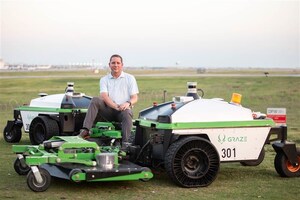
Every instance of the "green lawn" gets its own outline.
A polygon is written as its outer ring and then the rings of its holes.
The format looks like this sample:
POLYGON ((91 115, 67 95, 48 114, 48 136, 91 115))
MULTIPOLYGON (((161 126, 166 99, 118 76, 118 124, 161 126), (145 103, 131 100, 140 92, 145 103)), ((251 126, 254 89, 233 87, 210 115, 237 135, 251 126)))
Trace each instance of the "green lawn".
MULTIPOLYGON (((74 183, 58 179, 53 179, 51 186, 45 193, 34 193, 26 186, 26 177, 17 175, 12 167, 15 157, 11 150, 11 144, 6 143, 1 134, 0 139, 0 158, 1 162, 0 173, 0 199, 264 199, 298 199, 300 195, 300 178, 282 178, 276 173, 273 163, 275 152, 271 146, 266 146, 266 158, 258 167, 245 167, 237 163, 222 163, 218 177, 210 186, 202 188, 181 188, 174 185, 162 171, 154 170, 154 178, 147 182, 132 181, 118 182, 74 183)), ((202 77, 197 76, 171 77, 151 77, 137 76, 140 91, 139 102, 134 108, 135 117, 138 117, 138 112, 143 109, 152 105, 154 101, 159 103, 164 101, 164 93, 166 101, 171 100, 173 96, 184 95, 186 91, 186 81, 197 81, 199 86, 205 93, 204 98, 220 97, 229 102, 233 91, 242 94, 242 105, 256 111, 266 112, 267 107, 278 107, 287 109, 288 138, 300 145, 300 77, 202 77)), ((44 73, 38 72, 37 76, 50 76, 43 78, 12 78, 0 79, 0 129, 3 130, 7 120, 13 117, 13 108, 25 103, 29 103, 30 99, 35 98, 39 92, 45 92, 49 94, 62 93, 65 88, 67 82, 75 82, 75 90, 95 97, 99 92, 99 75, 92 75, 88 72, 73 72, 74 77, 63 77, 59 72, 44 73), (76 76, 84 74, 84 76, 76 76)), ((20 144, 29 144, 29 135, 24 133, 20 144)), ((15 73, 1 74, 0 76, 15 76, 15 73)), ((23 75, 19 72, 18 77, 23 75)))

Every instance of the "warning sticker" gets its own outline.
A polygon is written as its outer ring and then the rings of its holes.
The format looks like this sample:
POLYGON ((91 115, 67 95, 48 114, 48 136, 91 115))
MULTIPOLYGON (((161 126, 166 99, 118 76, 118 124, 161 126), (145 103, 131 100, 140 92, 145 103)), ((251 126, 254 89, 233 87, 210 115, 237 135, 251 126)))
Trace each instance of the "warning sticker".
POLYGON ((267 108, 267 117, 273 119, 277 126, 278 125, 286 125, 286 108, 267 108))

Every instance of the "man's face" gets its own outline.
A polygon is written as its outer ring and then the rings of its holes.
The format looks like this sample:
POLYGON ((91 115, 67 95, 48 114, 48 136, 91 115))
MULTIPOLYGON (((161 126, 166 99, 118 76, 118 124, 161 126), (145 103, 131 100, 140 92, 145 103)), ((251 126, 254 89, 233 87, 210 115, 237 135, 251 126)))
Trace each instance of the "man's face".
POLYGON ((112 72, 115 73, 119 73, 121 72, 123 67, 123 63, 122 63, 120 58, 118 57, 112 57, 111 62, 110 60, 109 66, 112 72))

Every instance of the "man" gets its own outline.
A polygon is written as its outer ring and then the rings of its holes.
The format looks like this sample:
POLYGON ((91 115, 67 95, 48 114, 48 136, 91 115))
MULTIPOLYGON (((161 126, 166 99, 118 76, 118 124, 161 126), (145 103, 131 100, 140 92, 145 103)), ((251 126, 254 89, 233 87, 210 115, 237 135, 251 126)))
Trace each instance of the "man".
POLYGON ((133 75, 123 72, 123 60, 120 55, 114 54, 110 58, 109 66, 111 70, 111 73, 105 76, 100 79, 100 97, 93 97, 89 106, 85 119, 83 123, 83 127, 80 131, 79 136, 83 138, 89 137, 89 132, 98 116, 108 121, 122 122, 122 147, 127 143, 131 133, 132 125, 133 114, 131 109, 134 104, 138 102, 138 88, 136 80, 133 75))

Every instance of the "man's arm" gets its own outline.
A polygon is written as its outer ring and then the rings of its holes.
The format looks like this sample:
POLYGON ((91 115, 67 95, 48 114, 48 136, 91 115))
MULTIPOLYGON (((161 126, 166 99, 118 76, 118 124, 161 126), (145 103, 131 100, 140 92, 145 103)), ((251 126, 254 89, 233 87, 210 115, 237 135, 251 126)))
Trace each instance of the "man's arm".
POLYGON ((131 106, 136 103, 137 103, 138 99, 138 95, 136 94, 132 95, 130 97, 130 105, 131 103, 130 107, 131 106))
POLYGON ((108 95, 109 94, 105 92, 101 92, 100 94, 100 98, 103 99, 103 100, 107 106, 108 106, 116 110, 119 110, 119 105, 117 104, 113 101, 111 99, 108 95))

